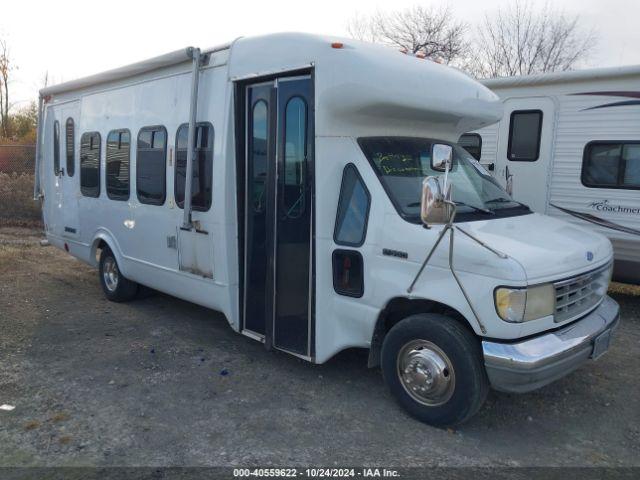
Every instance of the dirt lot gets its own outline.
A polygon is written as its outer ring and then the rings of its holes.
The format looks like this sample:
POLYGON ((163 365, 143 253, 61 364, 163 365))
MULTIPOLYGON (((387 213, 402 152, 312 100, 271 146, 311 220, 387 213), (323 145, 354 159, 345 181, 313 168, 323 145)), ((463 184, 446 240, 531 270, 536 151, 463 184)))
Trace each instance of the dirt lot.
POLYGON ((104 300, 95 271, 52 247, 39 247, 37 231, 5 227, 0 230, 0 404, 15 405, 14 411, 0 411, 0 466, 155 465, 385 465, 389 466, 556 465, 640 466, 640 295, 637 289, 617 289, 613 295, 622 305, 623 322, 609 354, 556 383, 528 395, 491 394, 482 412, 458 430, 439 430, 416 422, 400 410, 387 393, 378 370, 367 370, 365 352, 349 350, 321 366, 310 365, 286 354, 265 351, 261 344, 234 333, 220 314, 153 292, 129 304, 114 304, 104 300))

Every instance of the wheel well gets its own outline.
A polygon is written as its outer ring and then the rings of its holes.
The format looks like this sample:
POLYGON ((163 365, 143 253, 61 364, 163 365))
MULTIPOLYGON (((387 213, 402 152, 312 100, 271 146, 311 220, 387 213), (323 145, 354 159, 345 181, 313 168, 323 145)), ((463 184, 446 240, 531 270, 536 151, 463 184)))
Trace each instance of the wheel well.
POLYGON ((95 241, 93 247, 93 253, 92 257, 95 261, 95 265, 98 265, 99 261, 99 257, 101 253, 102 250, 106 248, 110 248, 107 242, 104 240, 100 238, 95 241))
POLYGON ((464 316, 456 310, 444 304, 434 301, 423 299, 411 299, 404 297, 396 297, 389 301, 385 308, 381 311, 376 322, 369 352, 368 366, 372 368, 380 365, 380 354, 383 342, 386 335, 396 324, 408 316, 420 313, 440 313, 456 320, 475 335, 475 333, 464 316))

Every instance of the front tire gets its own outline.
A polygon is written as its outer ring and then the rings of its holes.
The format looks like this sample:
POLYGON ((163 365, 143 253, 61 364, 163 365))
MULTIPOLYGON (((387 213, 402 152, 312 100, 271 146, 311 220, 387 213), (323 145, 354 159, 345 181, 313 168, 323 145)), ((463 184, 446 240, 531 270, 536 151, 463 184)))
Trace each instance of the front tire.
POLYGON ((116 259, 110 248, 106 247, 101 250, 99 265, 99 276, 101 285, 105 295, 108 300, 116 302, 123 302, 131 300, 135 297, 138 291, 138 284, 124 277, 121 273, 116 259))
POLYGON ((472 417, 484 403, 488 392, 488 382, 478 339, 467 329, 451 318, 440 314, 417 314, 408 317, 396 324, 388 333, 384 339, 381 356, 383 377, 391 392, 399 404, 413 416, 423 422, 440 427, 458 425, 472 417))

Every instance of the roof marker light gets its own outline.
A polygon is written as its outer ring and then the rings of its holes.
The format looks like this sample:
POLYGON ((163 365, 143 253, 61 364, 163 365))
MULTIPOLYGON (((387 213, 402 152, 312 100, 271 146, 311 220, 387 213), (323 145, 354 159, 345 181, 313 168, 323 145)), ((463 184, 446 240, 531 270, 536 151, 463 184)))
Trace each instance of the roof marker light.
POLYGON ((341 42, 332 42, 331 45, 332 48, 336 49, 340 49, 344 47, 344 44, 341 42))

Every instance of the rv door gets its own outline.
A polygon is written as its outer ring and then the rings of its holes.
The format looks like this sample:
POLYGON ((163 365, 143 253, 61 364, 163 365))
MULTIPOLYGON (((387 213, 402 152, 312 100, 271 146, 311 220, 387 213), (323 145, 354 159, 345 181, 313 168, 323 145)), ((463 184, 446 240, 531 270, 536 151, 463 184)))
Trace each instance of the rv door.
POLYGON ((504 116, 499 127, 499 139, 494 176, 505 188, 510 183, 515 199, 529 206, 532 210, 542 213, 546 213, 550 172, 555 120, 554 103, 550 97, 532 97, 528 98, 509 98, 504 103, 504 116))

